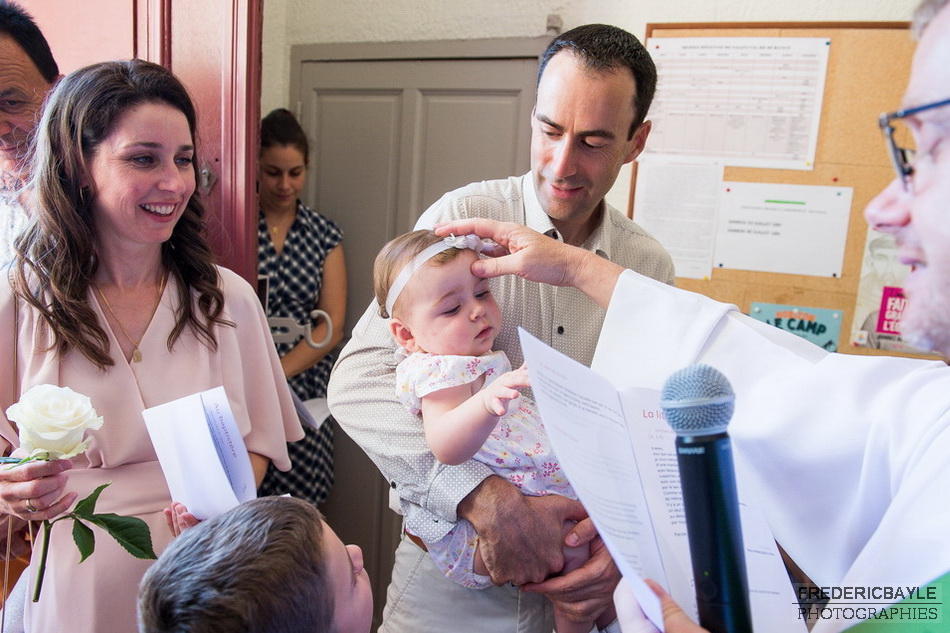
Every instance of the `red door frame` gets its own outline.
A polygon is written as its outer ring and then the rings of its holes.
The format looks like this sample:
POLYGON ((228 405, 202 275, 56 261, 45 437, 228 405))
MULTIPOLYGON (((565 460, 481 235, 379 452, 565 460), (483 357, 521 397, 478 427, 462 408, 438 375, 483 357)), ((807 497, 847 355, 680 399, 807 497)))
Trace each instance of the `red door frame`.
POLYGON ((204 197, 208 210, 209 237, 219 262, 253 283, 257 274, 257 198, 256 191, 257 149, 259 138, 261 58, 263 0, 218 0, 214 3, 195 3, 188 0, 134 0, 134 56, 165 65, 178 75, 189 89, 199 109, 199 170, 205 170, 214 182, 204 197))

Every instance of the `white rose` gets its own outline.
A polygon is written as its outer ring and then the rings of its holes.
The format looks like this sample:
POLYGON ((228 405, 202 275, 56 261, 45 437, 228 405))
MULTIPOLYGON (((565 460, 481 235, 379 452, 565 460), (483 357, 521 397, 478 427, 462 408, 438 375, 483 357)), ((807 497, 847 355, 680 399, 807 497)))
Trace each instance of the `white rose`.
POLYGON ((7 409, 6 417, 18 425, 21 448, 29 457, 52 460, 70 458, 83 452, 88 448, 88 443, 82 440, 87 429, 99 429, 104 421, 91 405, 90 398, 65 387, 43 384, 32 387, 18 401, 7 409))

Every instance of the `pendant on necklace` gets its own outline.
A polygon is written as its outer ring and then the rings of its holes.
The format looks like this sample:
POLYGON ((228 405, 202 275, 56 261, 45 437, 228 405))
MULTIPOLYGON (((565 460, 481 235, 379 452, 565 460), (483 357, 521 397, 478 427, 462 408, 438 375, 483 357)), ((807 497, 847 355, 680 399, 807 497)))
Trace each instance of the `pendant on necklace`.
POLYGON ((138 363, 142 361, 142 355, 138 347, 133 348, 132 357, 132 361, 136 363, 138 363))

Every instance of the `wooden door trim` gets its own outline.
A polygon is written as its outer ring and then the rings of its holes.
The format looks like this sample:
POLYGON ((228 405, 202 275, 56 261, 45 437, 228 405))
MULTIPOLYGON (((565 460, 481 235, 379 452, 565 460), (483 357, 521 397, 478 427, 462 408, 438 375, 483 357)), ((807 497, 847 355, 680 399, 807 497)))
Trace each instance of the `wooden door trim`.
POLYGON ((259 136, 263 19, 263 0, 233 0, 232 25, 232 49, 223 94, 222 120, 221 213, 222 220, 230 229, 231 252, 218 253, 226 265, 253 284, 256 283, 258 262, 257 245, 258 206, 256 188, 259 136))
MULTIPOLYGON (((217 214, 219 220, 208 223, 221 228, 209 230, 209 238, 219 262, 255 284, 257 267, 257 205, 256 181, 259 135, 263 18, 263 0, 228 0, 230 18, 229 32, 223 32, 231 49, 222 53, 221 68, 210 69, 209 75, 220 78, 221 120, 217 121, 199 115, 199 128, 219 127, 221 141, 202 149, 200 169, 213 168, 217 182, 206 199, 211 213, 217 214)), ((135 57, 158 63, 174 71, 173 22, 175 18, 173 0, 133 0, 133 53, 135 57)), ((179 53, 188 42, 178 41, 179 53)))
POLYGON ((449 60, 470 59, 538 59, 551 41, 550 35, 532 38, 507 38, 405 42, 310 44, 292 45, 291 50, 291 70, 289 104, 297 104, 298 115, 301 85, 302 67, 304 63, 335 61, 381 61, 445 59, 449 60))
POLYGON ((133 22, 135 30, 133 37, 133 57, 157 63, 167 68, 171 68, 172 34, 171 26, 172 6, 172 0, 136 0, 133 5, 133 22))

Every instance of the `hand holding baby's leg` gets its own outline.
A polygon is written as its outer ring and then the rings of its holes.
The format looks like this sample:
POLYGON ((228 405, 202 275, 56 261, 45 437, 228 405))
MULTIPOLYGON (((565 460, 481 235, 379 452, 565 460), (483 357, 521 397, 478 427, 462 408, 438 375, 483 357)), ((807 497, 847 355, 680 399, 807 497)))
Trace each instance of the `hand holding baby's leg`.
MULTIPOLYGON (((555 632, 560 633, 590 633, 594 625, 594 621, 586 621, 578 622, 569 618, 567 614, 559 609, 555 602, 555 632)), ((581 567, 590 557, 590 550, 589 543, 585 542, 575 547, 564 546, 564 555, 565 563, 561 574, 565 574, 581 567)), ((563 527, 563 536, 567 536, 577 523, 573 521, 565 521, 563 527)))

